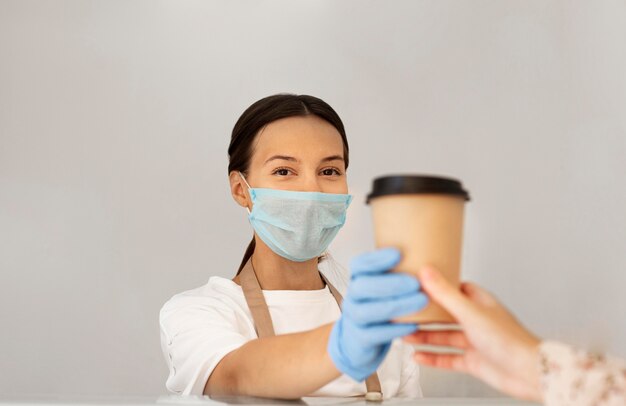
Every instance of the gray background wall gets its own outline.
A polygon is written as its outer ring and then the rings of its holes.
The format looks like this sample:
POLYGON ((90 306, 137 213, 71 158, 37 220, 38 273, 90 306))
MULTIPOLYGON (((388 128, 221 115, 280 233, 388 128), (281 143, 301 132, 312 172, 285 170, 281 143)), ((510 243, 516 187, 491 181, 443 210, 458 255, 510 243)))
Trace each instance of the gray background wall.
MULTIPOLYGON (((467 216, 464 275, 494 291, 530 327, 544 336, 626 356, 626 181, 626 3, 622 1, 173 1, 0 1, 0 394, 80 394, 163 395, 166 368, 160 352, 157 319, 160 306, 174 293, 204 284, 211 275, 232 276, 251 234, 244 211, 234 204, 228 192, 226 150, 233 123, 250 103, 267 95, 284 91, 317 95, 333 105, 345 121, 352 150, 349 182, 355 198, 347 224, 332 249, 341 263, 373 246, 369 212, 363 201, 372 177, 389 172, 425 172, 459 176, 473 193, 467 216)), ((428 369, 422 383, 428 396, 493 395, 472 379, 428 369)))

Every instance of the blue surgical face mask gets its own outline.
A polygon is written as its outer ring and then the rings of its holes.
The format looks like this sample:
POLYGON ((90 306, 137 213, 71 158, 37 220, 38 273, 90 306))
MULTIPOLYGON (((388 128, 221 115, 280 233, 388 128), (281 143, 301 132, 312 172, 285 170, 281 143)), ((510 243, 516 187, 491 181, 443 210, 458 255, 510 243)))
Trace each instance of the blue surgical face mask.
POLYGON ((238 172, 248 187, 253 206, 251 212, 248 208, 250 223, 261 240, 277 254, 292 261, 301 262, 314 258, 325 252, 329 245, 345 222, 346 218, 346 211, 352 199, 350 194, 335 194, 316 192, 303 192, 263 188, 252 188, 247 182, 243 175, 238 172))

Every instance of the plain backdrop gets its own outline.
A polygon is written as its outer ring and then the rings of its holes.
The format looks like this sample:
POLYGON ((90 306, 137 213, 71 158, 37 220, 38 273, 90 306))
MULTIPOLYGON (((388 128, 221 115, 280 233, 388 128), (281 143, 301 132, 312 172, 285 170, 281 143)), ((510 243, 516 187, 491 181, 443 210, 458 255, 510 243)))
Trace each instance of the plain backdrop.
MULTIPOLYGON (((252 233, 244 212, 230 197, 227 180, 227 148, 233 124, 246 107, 262 97, 279 92, 311 94, 330 102, 344 120, 351 148, 349 182, 354 198, 346 225, 331 248, 337 260, 347 266, 351 257, 373 247, 370 213, 363 201, 374 176, 390 173, 425 173, 460 177, 474 198, 467 207, 463 275, 495 292, 530 327, 540 335, 626 357, 626 3, 622 1, 269 1, 50 1, 0 0, 0 395, 30 394, 163 395, 167 370, 159 344, 158 311, 172 294, 202 285, 213 275, 232 277, 252 233)), ((490 396, 496 393, 469 377, 424 369, 422 386, 426 396, 490 396)))

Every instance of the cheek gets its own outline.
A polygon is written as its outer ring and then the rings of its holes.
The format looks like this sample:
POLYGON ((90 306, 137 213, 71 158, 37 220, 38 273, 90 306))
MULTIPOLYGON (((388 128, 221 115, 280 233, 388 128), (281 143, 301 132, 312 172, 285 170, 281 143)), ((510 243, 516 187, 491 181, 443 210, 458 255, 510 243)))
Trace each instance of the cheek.
POLYGON ((344 194, 349 194, 347 182, 344 179, 343 181, 333 182, 329 185, 325 185, 323 192, 327 193, 344 194))

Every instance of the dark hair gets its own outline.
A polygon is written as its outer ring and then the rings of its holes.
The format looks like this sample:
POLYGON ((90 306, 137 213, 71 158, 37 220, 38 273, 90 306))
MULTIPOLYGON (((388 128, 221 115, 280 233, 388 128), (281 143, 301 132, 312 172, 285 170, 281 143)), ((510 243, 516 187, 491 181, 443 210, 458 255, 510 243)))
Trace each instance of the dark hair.
MULTIPOLYGON (((313 115, 326 121, 335 127, 341 136, 343 144, 343 152, 346 170, 349 162, 349 148, 344 127, 340 118, 333 108, 321 99, 307 95, 283 94, 276 94, 259 100, 246 109, 237 121, 232 132, 230 144, 228 148, 229 161, 228 170, 229 175, 232 171, 239 171, 247 176, 252 153, 253 142, 259 131, 272 122, 283 118, 313 115)), ((244 256, 237 272, 239 274, 255 250, 255 241, 253 237, 245 252, 244 256)))

